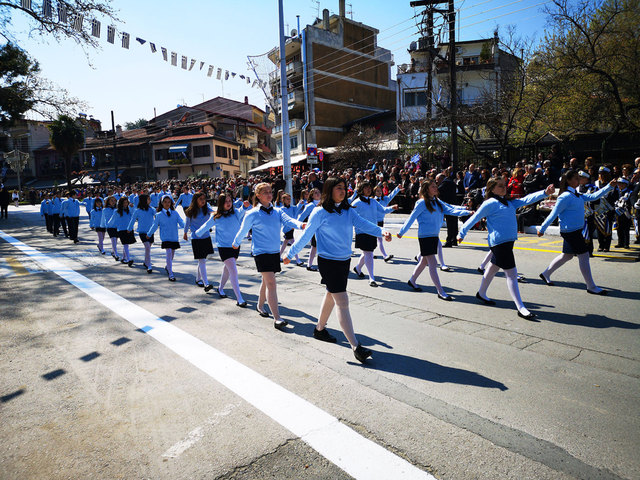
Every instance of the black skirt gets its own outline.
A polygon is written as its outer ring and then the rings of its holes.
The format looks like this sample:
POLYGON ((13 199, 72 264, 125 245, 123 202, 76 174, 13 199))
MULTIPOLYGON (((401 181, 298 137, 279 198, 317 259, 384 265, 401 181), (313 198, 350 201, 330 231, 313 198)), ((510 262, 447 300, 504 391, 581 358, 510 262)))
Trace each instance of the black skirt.
POLYGON ((318 259, 318 268, 321 275, 321 283, 325 285, 328 292, 333 293, 338 293, 345 292, 346 290, 351 260, 349 259, 343 261, 326 259, 319 256, 318 259))
POLYGON ((117 228, 107 228, 106 230, 110 238, 118 238, 118 233, 117 228))
POLYGON ((424 257, 426 256, 438 254, 437 253, 439 237, 418 237, 420 248, 420 255, 424 257))
POLYGON ((153 244, 154 242, 154 235, 149 236, 145 233, 139 233, 140 240, 144 243, 147 242, 150 244, 153 244))
POLYGON ((317 243, 315 234, 314 234, 311 240, 311 243, 312 247, 317 247, 317 243))
POLYGON ((258 272, 272 272, 276 273, 281 271, 280 258, 279 253, 274 253, 272 254, 266 253, 255 256, 254 255, 254 259, 258 272))
POLYGON ((293 240, 294 238, 294 229, 292 229, 289 231, 284 233, 284 239, 287 240, 293 240))
POLYGON ((106 232, 106 228, 102 227, 95 227, 95 231, 98 232, 104 232, 102 233, 106 232))
POLYGON ((223 262, 230 258, 235 258, 236 260, 239 256, 240 248, 236 249, 229 247, 218 247, 219 256, 223 262))
POLYGON ((512 241, 494 246, 489 248, 493 254, 491 262, 500 268, 504 270, 512 269, 516 267, 513 251, 514 242, 512 241))
POLYGON ((161 248, 166 249, 171 249, 176 250, 180 248, 180 246, 179 242, 175 241, 162 241, 161 246, 161 248))
POLYGON ((588 245, 584 238, 582 234, 582 229, 571 232, 561 232, 561 237, 562 235, 564 241, 563 244, 562 252, 566 254, 577 255, 585 253, 589 251, 588 245))
POLYGON ((132 231, 122 230, 123 231, 118 231, 118 236, 120 240, 123 245, 129 245, 135 243, 136 243, 135 235, 132 231))
POLYGON ((365 234, 356 234, 355 247, 364 251, 374 251, 377 245, 377 238, 371 235, 365 234))
POLYGON ((203 259, 207 257, 207 255, 215 253, 212 244, 211 237, 207 237, 203 239, 191 239, 192 248, 194 259, 203 259))

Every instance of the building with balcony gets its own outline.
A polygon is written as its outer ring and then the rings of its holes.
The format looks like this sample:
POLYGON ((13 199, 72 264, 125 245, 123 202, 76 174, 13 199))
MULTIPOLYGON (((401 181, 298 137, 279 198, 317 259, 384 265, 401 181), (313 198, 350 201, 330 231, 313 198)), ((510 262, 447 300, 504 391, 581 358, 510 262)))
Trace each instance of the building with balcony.
MULTIPOLYGON (((396 99, 396 84, 391 78, 392 52, 377 45, 377 29, 345 17, 345 0, 339 0, 339 15, 329 15, 327 8, 323 12, 323 18, 312 25, 307 25, 301 33, 286 39, 285 48, 286 74, 289 87, 287 102, 291 152, 292 156, 304 154, 307 144, 315 144, 320 148, 338 145, 346 133, 345 125, 357 119, 395 109, 396 99), (305 70, 307 87, 305 92, 304 81, 305 70)), ((271 132, 279 154, 282 149, 282 133, 280 125, 280 90, 279 47, 274 47, 267 55, 276 68, 270 75, 269 87, 274 100, 277 127, 271 132)))

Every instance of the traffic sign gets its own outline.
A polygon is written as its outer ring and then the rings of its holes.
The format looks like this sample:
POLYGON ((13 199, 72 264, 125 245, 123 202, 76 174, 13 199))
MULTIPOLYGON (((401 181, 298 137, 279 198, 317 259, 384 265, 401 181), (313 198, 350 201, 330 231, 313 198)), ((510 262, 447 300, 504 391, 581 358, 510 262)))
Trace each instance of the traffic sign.
POLYGON ((318 160, 321 162, 323 162, 324 158, 324 152, 320 151, 318 153, 318 160))
POLYGON ((307 149, 307 156, 317 156, 317 147, 315 146, 308 146, 307 149))
POLYGON ((307 163, 308 165, 317 164, 318 162, 318 156, 308 156, 307 159, 307 163))

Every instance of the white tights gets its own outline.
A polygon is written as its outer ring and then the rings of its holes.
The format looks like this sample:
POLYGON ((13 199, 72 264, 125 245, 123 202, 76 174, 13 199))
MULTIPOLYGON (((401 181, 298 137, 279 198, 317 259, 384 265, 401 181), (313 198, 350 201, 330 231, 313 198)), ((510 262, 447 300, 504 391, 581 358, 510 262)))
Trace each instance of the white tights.
POLYGON ((437 271, 437 263, 435 255, 431 255, 424 257, 420 257, 420 262, 416 266, 412 275, 409 281, 415 286, 418 278, 424 269, 428 265, 429 267, 429 273, 432 281, 437 290, 438 294, 445 297, 447 296, 442 287, 439 278, 437 271))
POLYGON ((360 274, 363 266, 366 266, 368 273, 370 281, 375 281, 374 271, 373 267, 374 263, 373 256, 373 251, 362 251, 362 253, 356 268, 360 274))
POLYGON ((277 291, 275 272, 262 272, 262 279, 257 306, 259 310, 263 311, 263 307, 266 300, 273 315, 276 321, 281 319, 279 313, 277 291))
MULTIPOLYGON (((510 269, 504 270, 505 275, 509 292, 519 312, 525 315, 529 315, 530 313, 524 305, 519 292, 517 269, 515 267, 510 269)), ((478 292, 481 297, 488 299, 487 294, 487 290, 496 273, 501 269, 491 262, 488 268, 486 269, 478 292)))
MULTIPOLYGON (((587 252, 577 255, 581 273, 588 289, 597 293, 599 293, 601 290, 595 283, 593 279, 590 267, 589 254, 590 253, 587 252)), ((567 254, 563 253, 552 260, 552 261, 542 274, 548 279, 559 268, 573 258, 573 254, 567 254)))
POLYGON ((170 276, 173 276, 172 265, 173 259, 175 254, 175 250, 170 248, 168 248, 164 251, 166 251, 166 267, 168 271, 170 276))
POLYGON ((312 267, 314 262, 317 251, 317 247, 311 246, 309 253, 308 261, 307 263, 307 267, 312 267))
POLYGON ((236 296, 237 303, 243 303, 244 301, 243 297, 241 293, 238 278, 238 273, 236 263, 236 259, 232 257, 225 260, 223 270, 222 272, 218 289, 220 294, 224 295, 224 287, 226 284, 227 280, 230 280, 233 290, 236 296))
POLYGON ((112 247, 112 254, 115 256, 117 256, 117 237, 111 237, 110 239, 112 247))
MULTIPOLYGON (((287 247, 288 246, 293 244, 294 242, 294 240, 290 239, 285 239, 282 244, 280 252, 280 256, 282 259, 283 254, 287 247)), ((296 253, 295 258, 295 259, 298 264, 299 260, 299 257, 296 253)))
POLYGON ((379 248, 383 258, 385 258, 388 256, 386 251, 384 247, 384 240, 382 237, 378 237, 378 248, 379 248))
POLYGON ((151 244, 148 242, 143 242, 143 243, 145 250, 145 265, 147 266, 147 270, 152 268, 151 261, 151 244))
POLYGON ((493 253, 490 249, 485 256, 483 260, 480 265, 480 268, 484 270, 486 268, 490 261, 493 255, 493 253))
POLYGON ((354 332, 352 320, 349 308, 349 301, 347 292, 331 293, 327 291, 325 294, 318 319, 317 329, 320 330, 324 329, 335 305, 337 305, 337 315, 340 326, 350 344, 353 350, 357 347, 358 343, 354 332))
POLYGON ((97 232, 98 240, 98 247, 101 253, 102 252, 104 251, 104 246, 103 246, 105 234, 105 232, 97 232))
POLYGON ((198 265, 197 270, 196 281, 201 281, 203 282, 205 286, 209 284, 207 276, 206 263, 206 259, 198 259, 198 265))
POLYGON ((130 259, 129 254, 129 245, 127 244, 123 244, 123 257, 122 257, 127 263, 130 259))
MULTIPOLYGON (((447 266, 444 261, 442 244, 439 238, 438 240, 438 247, 437 252, 438 260, 440 264, 441 267, 446 268, 447 266)), ((418 263, 420 263, 422 259, 422 255, 418 255, 416 256, 418 263)))

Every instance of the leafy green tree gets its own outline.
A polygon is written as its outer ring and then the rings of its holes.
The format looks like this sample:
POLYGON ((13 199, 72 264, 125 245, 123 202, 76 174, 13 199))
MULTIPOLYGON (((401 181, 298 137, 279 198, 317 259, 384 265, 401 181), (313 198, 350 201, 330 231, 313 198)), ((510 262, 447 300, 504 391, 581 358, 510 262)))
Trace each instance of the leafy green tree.
POLYGON ((39 67, 37 62, 31 60, 28 55, 15 45, 8 43, 0 48, 0 127, 9 127, 27 111, 34 106, 34 93, 28 78, 39 73, 39 67))
POLYGON ((131 130, 141 128, 145 126, 149 123, 146 119, 141 118, 137 120, 132 122, 125 122, 124 126, 126 130, 131 130))
POLYGON ((58 153, 63 157, 65 168, 65 172, 67 180, 67 185, 70 189, 71 183, 71 161, 74 156, 84 144, 84 130, 74 119, 66 115, 60 115, 56 120, 51 123, 48 127, 50 131, 50 142, 58 153))

